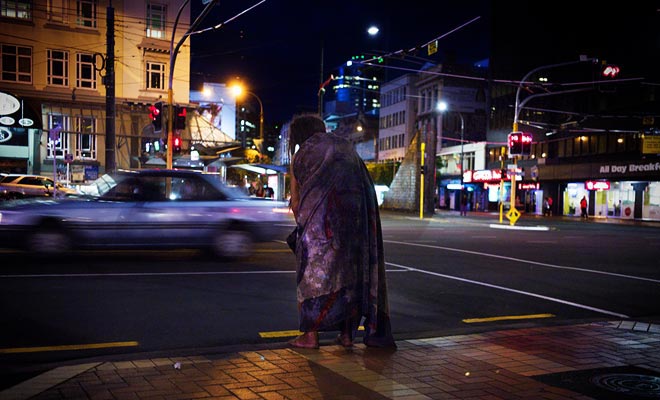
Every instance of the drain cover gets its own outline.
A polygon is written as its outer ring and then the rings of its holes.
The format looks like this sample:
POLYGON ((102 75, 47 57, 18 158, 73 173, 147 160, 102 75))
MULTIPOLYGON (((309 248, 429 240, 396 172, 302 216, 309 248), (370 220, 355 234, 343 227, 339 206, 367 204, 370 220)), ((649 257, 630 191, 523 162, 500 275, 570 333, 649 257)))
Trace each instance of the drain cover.
POLYGON ((536 376, 535 379, 552 386, 559 387, 583 394, 599 400, 641 400, 660 399, 660 373, 642 368, 630 366, 606 368, 566 372, 536 376))

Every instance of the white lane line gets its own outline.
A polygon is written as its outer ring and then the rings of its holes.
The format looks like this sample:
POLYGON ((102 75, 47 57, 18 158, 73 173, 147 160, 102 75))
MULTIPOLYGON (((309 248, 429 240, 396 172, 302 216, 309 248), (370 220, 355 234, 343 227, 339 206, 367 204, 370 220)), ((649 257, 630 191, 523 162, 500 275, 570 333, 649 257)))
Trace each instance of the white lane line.
POLYGON ((575 267, 571 267, 528 260, 494 254, 468 250, 452 248, 447 247, 414 243, 386 240, 383 242, 412 246, 431 248, 476 255, 494 258, 523 263, 537 265, 551 268, 569 270, 612 276, 635 280, 645 281, 655 283, 660 283, 660 279, 655 279, 636 276, 596 270, 575 267))
POLYGON ((630 318, 629 316, 622 314, 573 302, 529 292, 506 287, 468 279, 424 270, 393 263, 386 263, 386 264, 406 269, 410 271, 431 275, 444 278, 473 284, 510 292, 538 298, 571 306, 618 317, 626 319, 630 318))
MULTIPOLYGON (((21 278, 53 278, 76 277, 121 277, 144 276, 170 276, 221 275, 234 275, 273 274, 295 274, 297 271, 287 270, 263 271, 208 271, 168 272, 145 272, 123 273, 82 273, 78 274, 74 273, 52 274, 32 274, 0 275, 0 279, 21 278)), ((411 272, 404 268, 402 269, 395 269, 387 270, 387 272, 411 272)))

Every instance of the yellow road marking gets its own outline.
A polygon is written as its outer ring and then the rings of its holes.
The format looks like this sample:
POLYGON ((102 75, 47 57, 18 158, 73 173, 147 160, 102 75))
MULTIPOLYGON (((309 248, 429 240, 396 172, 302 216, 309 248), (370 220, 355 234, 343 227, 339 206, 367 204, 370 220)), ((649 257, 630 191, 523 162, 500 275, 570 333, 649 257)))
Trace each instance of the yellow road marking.
POLYGON ((530 314, 528 315, 521 315, 503 316, 495 317, 481 318, 463 319, 462 322, 467 323, 492 322, 494 321, 507 320, 533 319, 542 318, 551 318, 556 316, 552 314, 530 314))
POLYGON ((279 331, 263 332, 259 332, 259 336, 262 338, 268 338, 287 337, 291 337, 300 335, 302 332, 298 330, 290 330, 286 331, 279 331))
POLYGON ((35 347, 10 348, 0 349, 0 354, 29 353, 40 352, 57 351, 80 350, 108 348, 123 347, 134 347, 140 344, 136 341, 127 341, 125 342, 119 342, 97 343, 88 344, 70 345, 49 346, 35 347))
MULTIPOLYGON (((292 337, 297 336, 304 333, 298 330, 287 330, 285 331, 277 331, 263 332, 259 332, 259 336, 262 338, 269 338, 288 337, 292 337)), ((362 325, 358 327, 359 332, 360 331, 364 331, 364 327, 362 325)))

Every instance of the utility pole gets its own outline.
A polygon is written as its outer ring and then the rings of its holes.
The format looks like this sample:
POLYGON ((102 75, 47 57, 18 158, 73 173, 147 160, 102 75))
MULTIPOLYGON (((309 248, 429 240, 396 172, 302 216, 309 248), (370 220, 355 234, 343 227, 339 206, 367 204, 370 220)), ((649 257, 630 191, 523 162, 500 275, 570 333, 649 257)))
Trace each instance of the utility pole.
POLYGON ((115 60, 114 53, 114 9, 110 0, 107 9, 106 26, 106 57, 107 61, 106 68, 106 74, 104 82, 106 89, 106 126, 105 149, 105 167, 106 173, 114 173, 116 169, 116 147, 115 124, 115 73, 114 64, 115 60))

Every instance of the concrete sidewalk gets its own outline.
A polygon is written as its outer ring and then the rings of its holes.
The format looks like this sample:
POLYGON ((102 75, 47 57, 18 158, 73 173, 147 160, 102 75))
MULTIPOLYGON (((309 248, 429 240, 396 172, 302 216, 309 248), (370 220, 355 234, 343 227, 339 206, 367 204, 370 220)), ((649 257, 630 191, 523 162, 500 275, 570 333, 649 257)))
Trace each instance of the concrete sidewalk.
POLYGON ((598 323, 508 330, 485 333, 398 341, 398 350, 372 349, 358 343, 352 350, 324 343, 319 350, 295 349, 282 346, 265 350, 250 350, 227 353, 210 351, 202 356, 145 359, 130 361, 107 361, 60 367, 1 392, 0 399, 291 399, 357 399, 472 399, 553 399, 660 399, 660 324, 623 321, 598 323))

